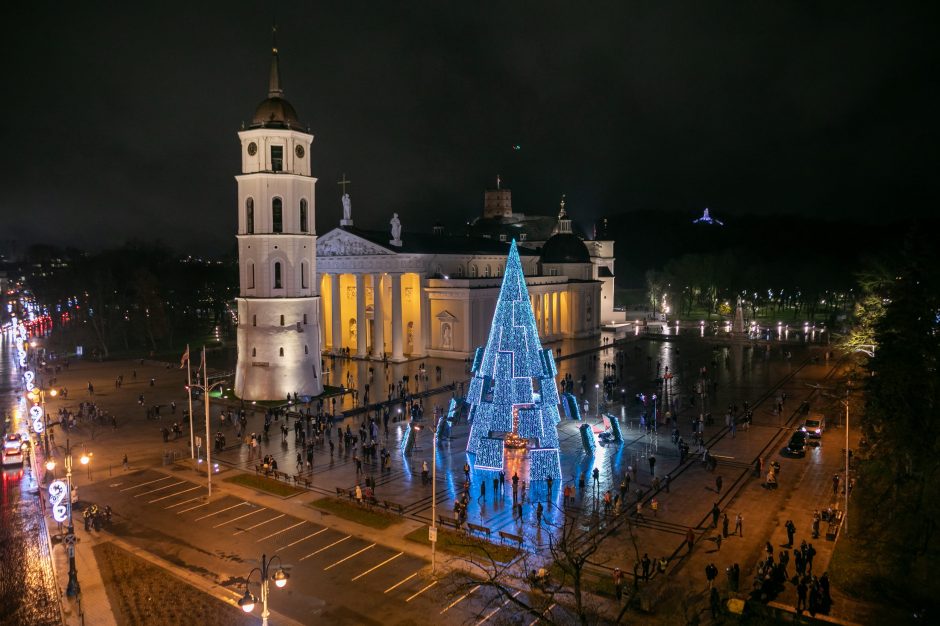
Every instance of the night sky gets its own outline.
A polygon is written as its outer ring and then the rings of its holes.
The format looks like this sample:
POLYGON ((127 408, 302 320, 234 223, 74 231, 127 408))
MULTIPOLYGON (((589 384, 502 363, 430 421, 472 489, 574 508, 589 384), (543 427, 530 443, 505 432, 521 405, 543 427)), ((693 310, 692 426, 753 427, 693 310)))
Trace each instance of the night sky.
POLYGON ((284 93, 315 136, 312 156, 317 185, 317 229, 323 235, 342 217, 337 180, 344 171, 352 182, 353 215, 357 226, 386 229, 393 210, 401 215, 404 236, 439 219, 454 231, 482 210, 482 193, 501 174, 519 212, 554 214, 564 192, 570 213, 587 231, 596 217, 641 209, 688 212, 690 219, 708 205, 716 215, 793 214, 874 219, 929 214, 938 201, 937 3, 681 2, 552 3, 422 2, 386 3, 373 1, 334 3, 177 3, 31 3, 7 19, 2 165, 1 240, 42 241, 97 249, 131 239, 159 239, 183 252, 221 253, 234 248, 239 150, 236 133, 266 95, 272 24, 276 14, 284 93))

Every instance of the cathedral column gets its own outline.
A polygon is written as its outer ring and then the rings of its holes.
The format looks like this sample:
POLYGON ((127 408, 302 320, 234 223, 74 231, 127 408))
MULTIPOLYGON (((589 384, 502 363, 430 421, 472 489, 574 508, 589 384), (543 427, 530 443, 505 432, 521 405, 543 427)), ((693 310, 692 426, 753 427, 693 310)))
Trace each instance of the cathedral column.
POLYGON ((330 275, 331 293, 331 309, 332 351, 333 354, 338 354, 342 347, 341 313, 340 290, 340 275, 335 273, 330 275))
POLYGON ((372 355, 374 359, 384 359, 384 313, 383 304, 382 273, 376 273, 372 275, 374 299, 373 334, 373 348, 372 355))
POLYGON ((424 339, 425 335, 424 328, 425 309, 424 296, 424 276, 418 273, 416 282, 417 286, 417 290, 415 294, 418 310, 417 318, 415 322, 412 351, 410 356, 423 356, 425 353, 424 339))
POLYGON ((420 328, 420 339, 417 344, 418 346, 418 356, 423 356, 427 354, 427 349, 430 342, 431 332, 430 301, 427 290, 427 276, 423 274, 419 276, 420 328))
POLYGON ((402 339, 402 306, 401 283, 401 273, 391 273, 391 302, 392 310, 391 315, 392 337, 392 354, 391 359, 394 361, 404 361, 402 339))
POLYGON ((561 306, 560 308, 561 294, 558 292, 553 292, 553 315, 554 325, 553 332, 557 335, 561 335, 561 306))
POLYGON ((367 357, 368 328, 368 321, 366 317, 366 309, 364 279, 363 273, 355 273, 356 287, 356 314, 357 346, 356 353, 358 357, 367 357))
POLYGON ((545 295, 547 296, 547 304, 546 308, 547 312, 547 336, 554 336, 554 321, 553 298, 554 294, 552 291, 545 295))

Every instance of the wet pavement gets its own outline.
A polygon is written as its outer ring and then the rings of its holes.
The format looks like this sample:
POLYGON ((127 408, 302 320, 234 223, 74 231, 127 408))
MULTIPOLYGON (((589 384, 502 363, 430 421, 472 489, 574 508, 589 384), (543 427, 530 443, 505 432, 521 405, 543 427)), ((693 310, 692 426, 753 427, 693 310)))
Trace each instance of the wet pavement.
MULTIPOLYGON (((49 541, 45 526, 38 486, 29 468, 12 467, 3 469, 0 478, 0 624, 27 624, 39 626, 61 624, 61 608, 59 602, 59 594, 53 569, 49 541)), ((10 337, 4 334, 0 340, 0 414, 10 416, 9 431, 25 432, 25 422, 18 419, 21 394, 21 374, 14 362, 10 337)))

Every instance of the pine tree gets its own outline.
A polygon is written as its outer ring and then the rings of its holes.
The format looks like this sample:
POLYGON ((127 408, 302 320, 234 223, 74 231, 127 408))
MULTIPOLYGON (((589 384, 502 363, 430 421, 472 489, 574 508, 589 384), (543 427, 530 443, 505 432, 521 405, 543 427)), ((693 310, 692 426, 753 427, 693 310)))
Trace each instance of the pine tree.
POLYGON ((558 408, 559 399, 555 379, 557 372, 551 349, 542 349, 517 248, 514 240, 511 245, 499 297, 486 346, 477 349, 472 367, 473 377, 469 385, 467 398, 472 424, 467 451, 472 454, 475 468, 498 470, 503 468, 505 442, 524 444, 527 449, 530 468, 530 480, 561 479, 561 471, 558 438, 556 426, 560 420, 558 408))

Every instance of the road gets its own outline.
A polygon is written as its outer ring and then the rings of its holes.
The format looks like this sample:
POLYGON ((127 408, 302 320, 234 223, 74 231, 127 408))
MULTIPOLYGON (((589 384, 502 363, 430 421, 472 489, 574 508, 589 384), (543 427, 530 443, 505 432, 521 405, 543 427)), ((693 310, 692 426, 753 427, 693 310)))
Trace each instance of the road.
MULTIPOLYGON (((0 623, 9 624, 53 625, 61 623, 61 611, 48 542, 45 532, 37 484, 28 468, 14 468, 3 469, 0 479, 0 623)), ((0 338, 0 413, 11 420, 5 425, 12 431, 26 432, 17 412, 21 398, 21 373, 15 363, 9 336, 3 334, 0 338)))

